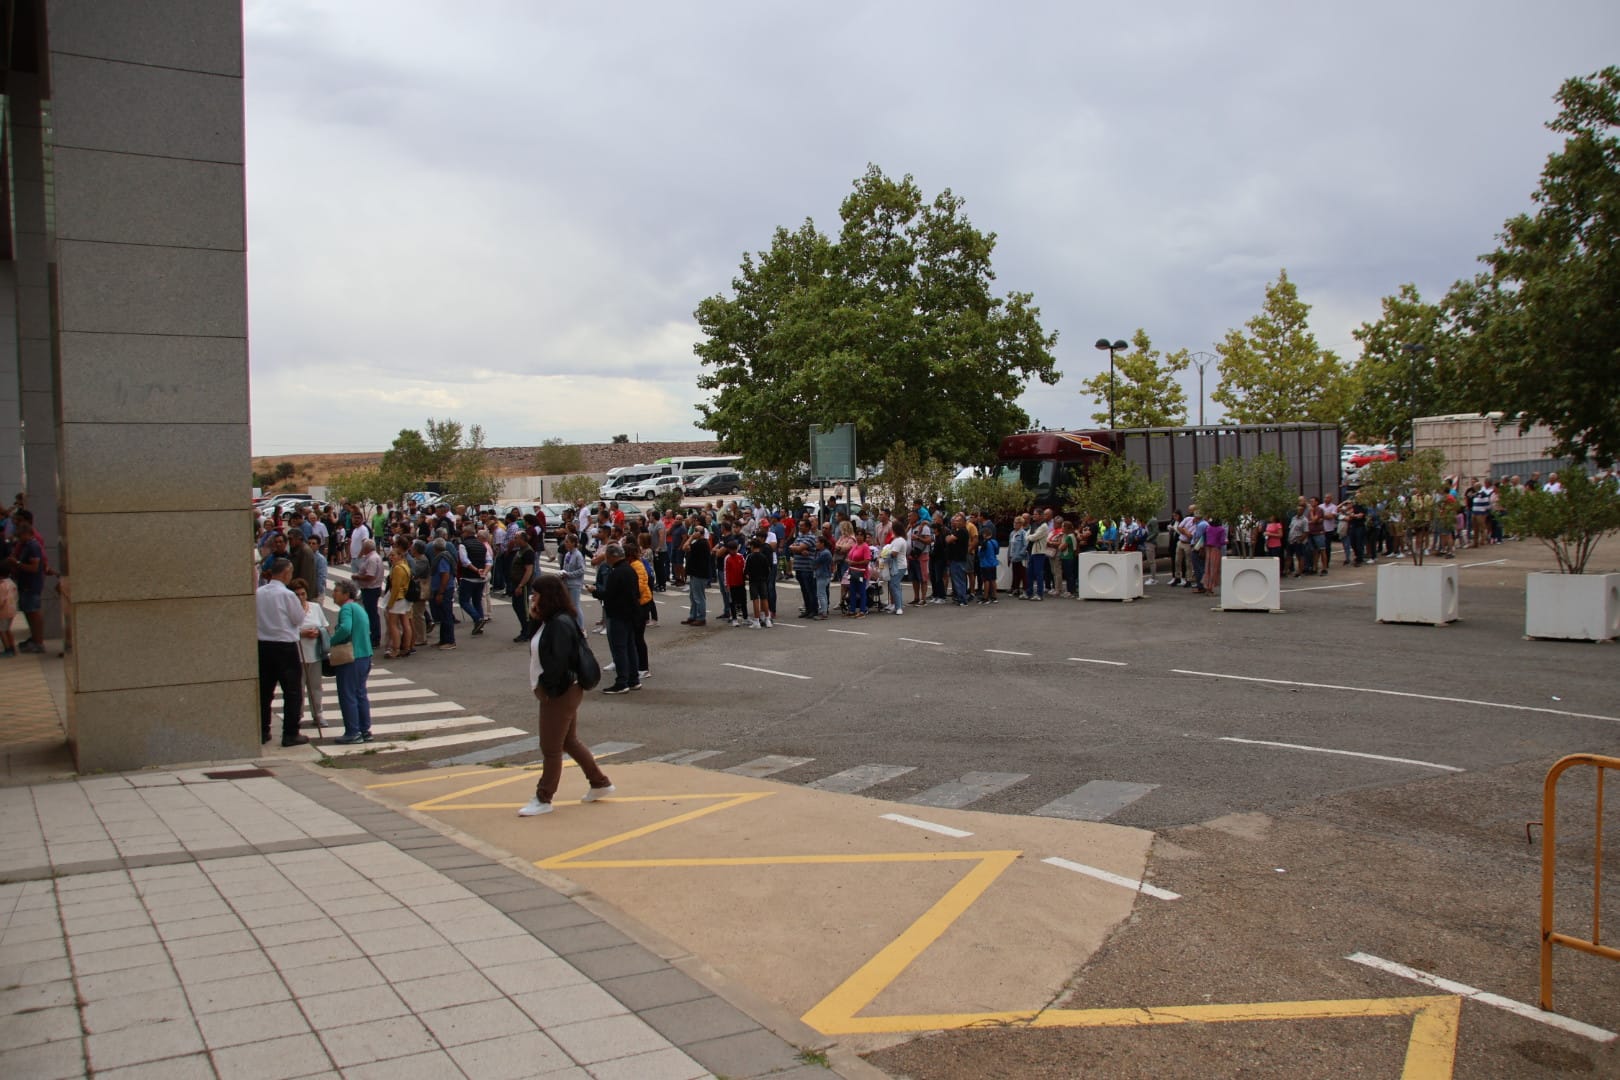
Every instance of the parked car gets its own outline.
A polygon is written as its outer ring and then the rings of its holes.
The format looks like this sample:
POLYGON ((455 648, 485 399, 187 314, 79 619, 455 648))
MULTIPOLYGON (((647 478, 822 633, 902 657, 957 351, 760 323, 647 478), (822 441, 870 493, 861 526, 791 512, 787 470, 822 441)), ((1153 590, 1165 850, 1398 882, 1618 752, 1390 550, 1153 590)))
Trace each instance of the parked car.
POLYGON ((735 494, 741 490, 742 484, 741 474, 735 471, 718 471, 693 477, 685 486, 685 493, 689 496, 704 497, 735 494))
POLYGON ((684 493, 684 478, 677 475, 666 475, 649 479, 627 489, 624 494, 634 498, 655 500, 666 493, 673 492, 679 495, 684 493))
POLYGON ((1369 447, 1351 456, 1348 460, 1348 464, 1353 468, 1359 469, 1374 462, 1385 462, 1397 460, 1397 454, 1391 447, 1369 447))

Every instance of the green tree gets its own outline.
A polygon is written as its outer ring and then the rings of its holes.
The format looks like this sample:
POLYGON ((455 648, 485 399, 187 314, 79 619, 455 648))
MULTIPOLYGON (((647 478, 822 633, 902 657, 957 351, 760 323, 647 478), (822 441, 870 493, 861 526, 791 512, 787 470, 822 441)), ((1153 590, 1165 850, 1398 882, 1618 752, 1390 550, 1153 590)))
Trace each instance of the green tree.
POLYGON ((629 444, 629 435, 621 433, 612 436, 611 440, 612 444, 619 445, 629 444))
POLYGON ((743 473, 743 487, 755 503, 771 508, 792 507, 797 505, 800 486, 794 469, 762 469, 749 469, 743 473))
POLYGON ((560 436, 544 440, 535 457, 534 468, 543 475, 554 475, 583 471, 585 467, 584 455, 580 446, 567 444, 560 436))
POLYGON ((1297 494, 1290 465, 1279 454, 1267 453, 1248 458, 1231 457, 1199 472, 1194 480, 1194 502, 1201 513, 1207 513, 1230 525, 1236 523, 1246 511, 1263 524, 1273 516, 1285 519, 1296 502, 1297 494))
POLYGON ((1220 382, 1211 397, 1226 408, 1227 418, 1236 423, 1339 422, 1348 402, 1349 386, 1344 368, 1336 354, 1319 346, 1307 323, 1310 306, 1299 299, 1297 288, 1282 269, 1276 282, 1267 285, 1262 312, 1246 322, 1247 333, 1233 328, 1218 346, 1220 382))
POLYGON ((274 479, 278 481, 282 481, 290 479, 294 476, 296 469, 295 465, 290 461, 282 461, 277 463, 274 469, 274 479))
POLYGON ((1145 521, 1159 515, 1165 504, 1167 496, 1165 483, 1150 481, 1141 466, 1121 456, 1114 456, 1105 461, 1093 464, 1082 478, 1063 492, 1065 509, 1081 517, 1091 517, 1101 522, 1116 522, 1129 518, 1145 521))
MULTIPOLYGON (((1454 500, 1448 495, 1441 495, 1446 462, 1444 452, 1437 448, 1425 448, 1398 460, 1372 463, 1363 470, 1356 497, 1358 503, 1367 507, 1382 503, 1386 507, 1385 518, 1405 527, 1427 534, 1443 513, 1455 513, 1454 500)), ((1422 565, 1425 545, 1421 536, 1409 545, 1414 565, 1422 565)))
POLYGON ((1503 488, 1499 495, 1505 527, 1514 533, 1534 537, 1554 552, 1561 573, 1582 574, 1600 538, 1620 527, 1620 488, 1610 481, 1593 479, 1583 468, 1576 467, 1560 473, 1563 492, 1549 493, 1543 488, 1503 488))
POLYGON ((329 498, 341 501, 366 502, 381 504, 399 500, 403 491, 408 489, 396 488, 379 467, 366 467, 334 475, 327 484, 329 498))
POLYGON ((600 496, 601 484, 589 476, 581 475, 572 475, 562 478, 551 485, 552 495, 556 501, 571 504, 583 498, 587 503, 594 504, 600 496))
POLYGON ((868 500, 872 505, 885 506, 896 512, 909 509, 918 500, 928 503, 950 492, 955 470, 932 457, 927 457, 901 440, 891 445, 879 473, 869 478, 864 486, 868 500))
POLYGON ((953 502, 965 511, 982 511, 993 519, 1000 520, 1028 510, 1032 502, 1032 492, 1014 477, 976 476, 956 483, 953 494, 953 502))
POLYGON ((1361 359, 1351 371, 1351 399, 1343 418, 1347 426, 1365 440, 1387 440, 1409 445, 1412 437, 1412 418, 1468 411, 1472 407, 1454 378, 1446 378, 1450 341, 1441 306, 1423 301, 1415 285, 1403 284, 1396 295, 1383 297, 1381 317, 1375 322, 1365 323, 1351 333, 1362 347, 1361 359))
POLYGON ((1478 410, 1519 413, 1524 427, 1543 421, 1558 437, 1557 453, 1606 461, 1620 459, 1620 76, 1620 67, 1610 66, 1587 77, 1567 79, 1556 95, 1561 111, 1548 127, 1566 137, 1562 148, 1548 157, 1534 197, 1536 213, 1518 215, 1505 223, 1497 249, 1484 257, 1490 271, 1454 287, 1445 304, 1459 331, 1458 358, 1461 377, 1478 410))
MULTIPOLYGON (((1184 348, 1166 356, 1155 350, 1145 329, 1139 327, 1133 336, 1131 350, 1115 357, 1113 386, 1113 423, 1118 428, 1179 426, 1186 423, 1187 409, 1186 393, 1175 376, 1191 364, 1191 353, 1184 348)), ((1091 416, 1099 424, 1110 423, 1110 372, 1104 371, 1083 382, 1081 391, 1099 401, 1102 407, 1091 416)))
POLYGON ((479 505, 493 502, 500 492, 501 484, 495 475, 484 441, 484 434, 480 425, 473 425, 468 432, 465 446, 461 444, 460 424, 456 424, 456 437, 449 449, 449 457, 443 475, 446 491, 453 494, 457 499, 470 505, 479 505))
POLYGON ((834 241, 807 219, 797 230, 776 229, 769 250, 744 256, 730 296, 714 295, 700 302, 694 314, 705 337, 693 347, 704 367, 697 384, 713 396, 700 406, 700 426, 716 433, 724 450, 744 454, 755 467, 788 468, 803 459, 807 424, 823 417, 856 424, 862 465, 882 461, 897 440, 943 461, 989 464, 1001 437, 1028 424, 1016 400, 1032 376, 1050 385, 1059 378, 1051 350, 1057 337, 1043 332, 1029 293, 992 294, 994 234, 978 231, 962 213, 963 200, 946 190, 929 202, 910 176, 894 181, 871 165, 841 206, 842 231, 834 241))

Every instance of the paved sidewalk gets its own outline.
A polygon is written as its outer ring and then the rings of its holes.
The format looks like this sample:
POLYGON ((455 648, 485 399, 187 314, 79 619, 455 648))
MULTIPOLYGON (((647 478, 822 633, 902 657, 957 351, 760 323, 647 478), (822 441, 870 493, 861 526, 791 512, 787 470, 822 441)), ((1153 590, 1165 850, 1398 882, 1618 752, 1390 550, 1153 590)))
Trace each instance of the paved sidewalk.
POLYGON ((276 762, 272 774, 249 765, 104 777, 0 789, 0 1076, 263 1080, 299 1077, 656 1080, 773 1076, 785 1080, 879 1074, 855 1059, 833 1070, 765 1028, 700 982, 548 885, 349 790, 312 768, 276 762))

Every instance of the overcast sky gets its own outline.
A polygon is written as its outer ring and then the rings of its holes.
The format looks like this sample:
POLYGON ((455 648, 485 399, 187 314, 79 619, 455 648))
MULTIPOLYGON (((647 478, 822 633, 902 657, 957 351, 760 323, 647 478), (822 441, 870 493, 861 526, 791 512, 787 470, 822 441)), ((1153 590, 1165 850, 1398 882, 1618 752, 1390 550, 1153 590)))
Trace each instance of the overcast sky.
POLYGON ((1158 347, 1205 349, 1255 313, 1280 267, 1298 283, 1320 343, 1353 358, 1352 328, 1377 315, 1379 298, 1411 280, 1430 298, 1475 268, 1505 218, 1526 208, 1554 138, 1545 128, 1559 82, 1619 60, 1620 4, 1605 0, 1535 4, 1462 0, 1354 4, 808 4, 367 0, 248 0, 245 11, 253 446, 259 454, 379 449, 430 415, 484 424, 491 445, 604 440, 622 431, 645 440, 694 438, 696 302, 728 288, 743 252, 767 247, 773 228, 810 218, 836 234, 838 205, 870 161, 895 176, 912 173, 928 197, 949 186, 977 227, 996 233, 996 291, 1029 290, 1055 332, 1061 383, 1031 388, 1023 405, 1045 425, 1092 426, 1078 382, 1108 365, 1092 342, 1146 328, 1158 347))

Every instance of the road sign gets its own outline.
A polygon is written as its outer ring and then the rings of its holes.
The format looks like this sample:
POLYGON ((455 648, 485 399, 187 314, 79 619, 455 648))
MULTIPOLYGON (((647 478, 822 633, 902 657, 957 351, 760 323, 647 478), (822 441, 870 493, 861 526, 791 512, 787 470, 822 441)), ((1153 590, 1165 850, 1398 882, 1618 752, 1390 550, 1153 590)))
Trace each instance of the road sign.
POLYGON ((841 424, 828 427, 810 425, 810 473, 814 483, 834 482, 850 483, 856 481, 856 432, 853 424, 841 424))

